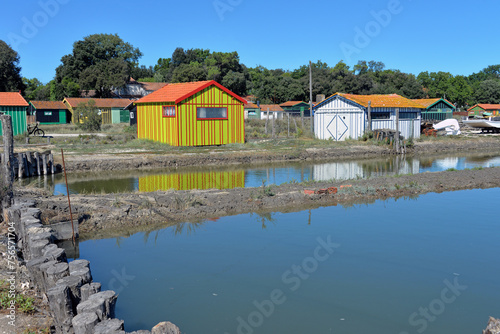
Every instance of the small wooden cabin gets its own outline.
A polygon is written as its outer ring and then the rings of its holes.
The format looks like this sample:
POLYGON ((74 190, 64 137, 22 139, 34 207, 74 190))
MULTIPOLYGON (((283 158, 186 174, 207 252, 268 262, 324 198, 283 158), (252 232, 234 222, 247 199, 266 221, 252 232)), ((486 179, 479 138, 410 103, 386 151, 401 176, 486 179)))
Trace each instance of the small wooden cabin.
MULTIPOLYGON (((12 130, 14 136, 24 133, 27 129, 27 110, 28 104, 21 94, 17 92, 0 92, 0 113, 6 114, 11 116, 12 122, 12 130)), ((0 123, 0 135, 2 135, 2 131, 1 120, 0 123)))
POLYGON ((28 113, 35 116, 35 121, 41 124, 64 124, 69 123, 71 116, 69 111, 66 105, 61 101, 29 101, 28 113))
POLYGON ((331 139, 337 141, 342 141, 349 138, 356 139, 363 135, 369 127, 368 122, 368 113, 370 108, 371 122, 371 129, 396 129, 396 109, 399 109, 399 130, 402 136, 406 138, 420 138, 421 114, 422 106, 408 99, 396 94, 384 95, 360 95, 337 93, 319 103, 313 108, 314 116, 314 132, 316 137, 320 139, 331 139))
POLYGON ((422 110, 422 120, 442 121, 443 120, 452 118, 453 114, 456 110, 455 106, 449 101, 441 98, 434 98, 432 99, 412 99, 415 103, 419 104, 424 108, 426 108, 422 110))
POLYGON ((470 116, 487 117, 491 116, 495 117, 500 115, 500 104, 477 104, 472 107, 468 109, 469 115, 470 116))
POLYGON ((86 103, 92 100, 95 102, 95 107, 102 117, 102 124, 130 123, 130 117, 129 110, 125 109, 132 101, 128 99, 100 98, 66 98, 62 101, 67 107, 71 114, 71 122, 75 124, 79 122, 79 114, 76 110, 80 103, 86 103))
POLYGON ((288 101, 281 104, 280 103, 280 107, 284 110, 284 112, 294 116, 299 116, 310 117, 310 105, 307 103, 303 101, 288 101))
POLYGON ((165 143, 175 146, 194 146, 217 145, 236 143, 244 143, 244 105, 246 101, 218 83, 213 81, 206 81, 169 84, 135 102, 137 106, 137 124, 138 138, 148 139, 165 143))

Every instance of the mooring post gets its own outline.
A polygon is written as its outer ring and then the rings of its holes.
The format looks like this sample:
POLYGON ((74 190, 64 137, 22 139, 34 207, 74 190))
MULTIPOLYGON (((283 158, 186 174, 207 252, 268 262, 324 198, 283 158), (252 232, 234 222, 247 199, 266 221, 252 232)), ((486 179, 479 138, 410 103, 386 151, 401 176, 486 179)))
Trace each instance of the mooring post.
POLYGON ((54 174, 55 169, 54 168, 54 160, 53 155, 51 152, 49 155, 50 172, 52 174, 54 174))
POLYGON ((12 120, 10 115, 6 115, 0 114, 0 118, 2 125, 3 141, 3 145, 4 151, 2 159, 2 169, 3 179, 1 181, 5 190, 5 194, 1 200, 2 209, 8 209, 12 204, 13 193, 14 171, 13 134, 12 127, 12 120))
POLYGON ((28 175, 30 177, 34 175, 34 168, 33 163, 32 152, 27 152, 26 156, 27 158, 27 163, 28 169, 27 167, 28 175))
POLYGON ((34 152, 34 156, 36 167, 36 172, 39 177, 41 174, 40 163, 40 159, 39 152, 34 152))
POLYGON ((19 180, 23 178, 24 164, 24 160, 23 153, 18 153, 17 157, 18 163, 18 178, 19 180))
POLYGON ((47 165, 47 156, 44 152, 42 155, 43 170, 43 174, 46 175, 48 174, 47 165))

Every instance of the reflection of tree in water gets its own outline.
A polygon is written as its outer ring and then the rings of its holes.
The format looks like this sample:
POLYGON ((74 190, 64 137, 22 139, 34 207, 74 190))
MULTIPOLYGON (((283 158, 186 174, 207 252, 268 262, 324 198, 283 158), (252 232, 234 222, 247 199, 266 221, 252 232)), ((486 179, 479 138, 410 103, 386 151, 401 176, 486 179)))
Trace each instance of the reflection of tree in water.
POLYGON ((178 223, 173 226, 174 235, 181 235, 185 232, 188 236, 189 235, 195 232, 198 228, 202 227, 205 223, 206 222, 185 222, 181 223, 178 223))
POLYGON ((274 225, 275 225, 276 219, 273 218, 273 214, 271 213, 256 213, 258 217, 257 220, 257 221, 261 222, 262 226, 262 229, 266 229, 267 227, 266 223, 269 222, 270 222, 274 225))

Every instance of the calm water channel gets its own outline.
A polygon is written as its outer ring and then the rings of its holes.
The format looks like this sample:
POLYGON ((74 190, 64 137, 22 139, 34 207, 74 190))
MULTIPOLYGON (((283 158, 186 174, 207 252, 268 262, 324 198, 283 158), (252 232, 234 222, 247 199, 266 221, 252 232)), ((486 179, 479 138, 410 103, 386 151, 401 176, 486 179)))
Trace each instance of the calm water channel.
MULTIPOLYGON (((334 179, 341 180, 396 174, 411 174, 430 171, 443 171, 451 168, 458 169, 482 167, 500 166, 500 152, 490 154, 460 155, 428 157, 389 158, 338 162, 330 163, 302 163, 270 164, 257 167, 253 166, 243 166, 191 168, 184 168, 165 170, 143 171, 121 171, 82 173, 69 173, 68 178, 70 193, 102 193, 167 190, 209 189, 213 188, 226 189, 238 187, 258 187, 264 184, 280 184, 289 182, 309 180, 322 181, 334 179)), ((24 183, 32 183, 50 190, 55 194, 67 194, 63 175, 59 174, 45 178, 35 178, 23 180, 24 183)))
POLYGON ((104 289, 113 289, 118 292, 117 317, 125 320, 127 331, 150 328, 160 321, 168 320, 177 324, 185 334, 248 333, 290 334, 317 333, 378 333, 382 334, 423 333, 478 333, 484 328, 490 315, 500 317, 500 290, 498 286, 500 245, 497 237, 500 233, 498 210, 491 201, 500 197, 500 188, 423 195, 415 199, 378 201, 373 204, 348 207, 333 206, 295 213, 276 213, 266 216, 252 214, 227 217, 196 224, 184 224, 151 232, 138 233, 127 237, 80 242, 80 257, 90 260, 94 280, 101 282, 104 289))

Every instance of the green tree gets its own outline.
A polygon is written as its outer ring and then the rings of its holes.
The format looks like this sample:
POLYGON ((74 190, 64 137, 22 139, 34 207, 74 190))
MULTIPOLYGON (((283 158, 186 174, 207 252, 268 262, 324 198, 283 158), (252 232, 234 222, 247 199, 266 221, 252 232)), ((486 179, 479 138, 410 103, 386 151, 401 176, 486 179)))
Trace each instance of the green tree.
POLYGON ((100 62, 93 66, 87 68, 81 73, 79 81, 80 87, 85 90, 90 90, 94 89, 97 97, 111 97, 111 91, 113 87, 121 87, 126 83, 129 77, 127 63, 122 59, 116 58, 104 62, 100 62))
POLYGON ((25 93, 25 97, 29 100, 50 100, 50 84, 45 85, 36 78, 31 79, 23 78, 23 82, 26 86, 25 93))
MULTIPOLYGON (((142 54, 138 48, 134 48, 131 44, 124 42, 118 35, 106 34, 94 34, 86 37, 82 40, 74 43, 72 53, 67 55, 63 56, 61 60, 62 64, 57 68, 55 77, 56 85, 62 84, 64 79, 69 80, 74 83, 79 83, 85 89, 95 89, 99 96, 107 96, 111 92, 103 90, 110 88, 108 83, 112 82, 114 87, 122 87, 127 81, 142 54), (104 76, 112 75, 112 79, 105 79, 104 76), (88 74, 92 78, 85 78, 88 74)), ((63 90, 59 86, 57 90, 63 90)))
POLYGON ((191 62, 193 63, 186 64, 184 63, 177 67, 175 69, 172 74, 171 82, 193 82, 206 80, 205 79, 207 75, 206 69, 199 63, 197 62, 191 62))
POLYGON ((477 103, 483 103, 500 104, 500 80, 489 79, 480 83, 478 88, 475 94, 477 103))
POLYGON ((11 48, 7 43, 0 39, 0 91, 5 92, 25 90, 25 86, 22 79, 20 74, 21 68, 19 65, 20 59, 18 53, 11 48))
POLYGON ((50 90, 50 99, 54 101, 62 100, 66 97, 76 97, 80 96, 80 85, 69 78, 63 78, 61 82, 57 82, 55 79, 49 82, 50 90))

